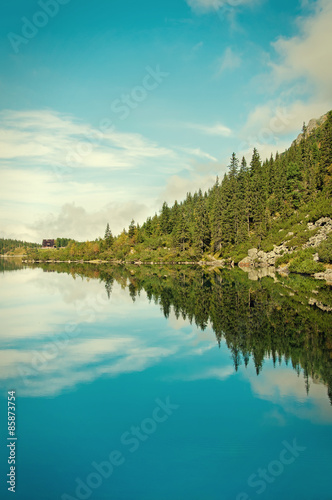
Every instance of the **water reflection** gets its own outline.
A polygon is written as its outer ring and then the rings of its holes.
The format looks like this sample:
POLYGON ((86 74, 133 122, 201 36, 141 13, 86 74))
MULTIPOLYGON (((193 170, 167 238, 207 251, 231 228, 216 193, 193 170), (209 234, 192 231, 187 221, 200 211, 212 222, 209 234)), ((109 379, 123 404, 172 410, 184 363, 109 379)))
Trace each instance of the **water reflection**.
MULTIPOLYGON (((250 383, 255 394, 262 398, 286 401, 288 396, 298 402, 305 401, 308 393, 316 402, 324 399, 320 419, 325 419, 327 401, 326 392, 332 402, 332 336, 331 313, 318 307, 316 303, 331 307, 331 288, 321 282, 300 276, 266 278, 252 282, 241 270, 205 272, 201 269, 182 267, 114 267, 74 264, 54 265, 48 264, 33 269, 24 267, 19 274, 6 273, 2 275, 1 310, 3 322, 0 378, 6 384, 15 383, 26 396, 54 396, 79 384, 105 376, 112 376, 145 370, 166 360, 183 360, 191 356, 204 358, 204 362, 190 364, 184 373, 179 363, 168 376, 188 381, 210 379, 224 380, 238 372, 250 383), (210 364, 208 353, 215 348, 217 342, 221 346, 218 364, 210 364), (288 365, 294 369, 294 377, 284 367, 288 365), (265 377, 256 377, 265 369, 265 377)), ((6 268, 6 262, 1 261, 2 270, 6 268)), ((12 271, 15 267, 11 261, 8 265, 12 271)), ((295 414, 299 408, 295 406, 292 410, 295 414)))

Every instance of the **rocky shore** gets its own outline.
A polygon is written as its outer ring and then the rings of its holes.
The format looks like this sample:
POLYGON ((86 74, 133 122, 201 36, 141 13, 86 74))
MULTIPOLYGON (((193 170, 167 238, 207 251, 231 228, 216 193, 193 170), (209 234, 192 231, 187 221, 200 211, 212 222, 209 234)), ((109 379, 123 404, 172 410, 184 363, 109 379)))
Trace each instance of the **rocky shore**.
MULTIPOLYGON (((328 217, 322 217, 314 223, 307 223, 307 230, 312 231, 316 230, 314 235, 310 237, 306 243, 299 247, 290 246, 290 242, 294 234, 291 232, 288 233, 284 242, 278 246, 274 245, 273 251, 265 252, 256 248, 248 249, 248 256, 241 260, 238 265, 243 269, 248 268, 264 268, 271 267, 275 268, 277 259, 281 256, 301 249, 312 248, 316 248, 323 242, 332 231, 332 219, 328 217)), ((328 269, 324 272, 314 274, 317 279, 325 279, 330 282, 332 282, 332 269, 328 269)), ((275 271, 288 272, 288 266, 284 266, 276 269, 275 271)), ((318 252, 313 255, 313 260, 317 262, 319 261, 318 252)))

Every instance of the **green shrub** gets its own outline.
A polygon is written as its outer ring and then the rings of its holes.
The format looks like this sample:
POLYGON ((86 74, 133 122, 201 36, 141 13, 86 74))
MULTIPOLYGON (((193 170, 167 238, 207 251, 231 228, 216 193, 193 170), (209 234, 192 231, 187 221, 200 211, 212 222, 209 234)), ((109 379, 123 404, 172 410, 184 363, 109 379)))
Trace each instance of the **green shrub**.
POLYGON ((331 200, 326 198, 322 195, 322 196, 317 198, 314 202, 311 203, 313 207, 312 208, 309 213, 309 217, 307 218, 307 222, 315 222, 322 217, 331 217, 332 213, 331 200))
POLYGON ((294 255, 294 252, 286 254, 285 254, 277 258, 275 264, 277 267, 282 265, 284 264, 288 264, 294 255))
POLYGON ((322 263, 313 261, 313 260, 308 258, 304 260, 303 261, 301 257, 298 257, 292 261, 289 266, 289 271, 292 272, 306 274, 311 274, 319 272, 324 271, 325 267, 322 263))
POLYGON ((297 262, 305 261, 307 260, 312 261, 312 255, 317 251, 313 248, 308 248, 306 249, 302 249, 289 253, 285 254, 281 256, 276 259, 276 266, 279 266, 283 264, 287 264, 292 261, 299 261, 297 262))
POLYGON ((328 263, 332 263, 332 234, 330 234, 327 239, 320 244, 318 248, 318 252, 319 258, 322 262, 328 263))
POLYGON ((243 259, 247 256, 247 253, 237 253, 239 254, 234 254, 233 253, 232 258, 235 264, 237 264, 243 259))
POLYGON ((271 241, 267 240, 266 240, 262 242, 261 249, 265 252, 270 252, 274 249, 274 245, 271 241))

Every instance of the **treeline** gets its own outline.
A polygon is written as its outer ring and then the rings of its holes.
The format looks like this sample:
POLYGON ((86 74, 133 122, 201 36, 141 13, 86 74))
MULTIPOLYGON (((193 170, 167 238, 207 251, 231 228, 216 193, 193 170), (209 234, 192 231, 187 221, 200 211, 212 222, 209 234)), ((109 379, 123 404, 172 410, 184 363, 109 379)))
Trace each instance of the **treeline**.
POLYGON ((56 238, 55 243, 56 247, 59 248, 63 248, 67 247, 70 242, 75 241, 69 238, 56 238))
MULTIPOLYGON (((290 247, 300 247, 310 236, 305 230, 305 225, 300 226, 306 218, 306 222, 314 221, 323 216, 332 216, 331 202, 332 188, 332 111, 327 114, 327 120, 307 137, 305 124, 303 128, 303 138, 298 144, 294 143, 286 152, 262 161, 257 150, 254 149, 250 163, 245 158, 239 159, 233 152, 227 172, 221 181, 217 178, 215 184, 206 192, 188 193, 185 200, 181 202, 176 201, 171 207, 165 201, 159 213, 147 219, 141 227, 132 220, 128 228, 123 230, 119 236, 114 238, 108 223, 104 237, 92 242, 81 243, 69 242, 68 247, 56 257, 60 260, 66 260, 72 258, 87 260, 96 258, 108 260, 133 261, 198 261, 205 255, 212 254, 216 257, 229 258, 237 262, 246 255, 248 248, 255 247, 268 251, 273 249, 273 244, 280 244, 285 235, 282 231, 287 229, 295 232, 295 238, 290 247)), ((31 258, 55 258, 51 255, 36 253, 31 258)))
POLYGON ((40 244, 23 241, 22 240, 10 239, 0 238, 0 254, 5 254, 8 252, 12 252, 17 249, 21 251, 21 253, 26 251, 27 249, 32 248, 38 248, 42 246, 40 244))
MULTIPOLYGON (((27 242, 25 241, 13 239, 0 238, 0 254, 5 254, 9 252, 19 254, 25 253, 29 250, 37 250, 43 246, 38 243, 27 242)), ((59 248, 67 247, 69 243, 75 241, 69 238, 57 238, 55 241, 55 245, 59 248)))

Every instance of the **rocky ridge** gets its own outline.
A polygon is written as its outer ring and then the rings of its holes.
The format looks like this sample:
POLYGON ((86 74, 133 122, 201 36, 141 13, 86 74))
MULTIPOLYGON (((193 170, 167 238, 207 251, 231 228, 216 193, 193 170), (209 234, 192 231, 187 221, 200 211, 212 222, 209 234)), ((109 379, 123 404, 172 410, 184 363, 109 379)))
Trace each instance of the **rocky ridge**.
POLYGON ((308 124, 305 128, 305 132, 300 133, 294 142, 297 146, 304 139, 306 139, 311 135, 314 130, 320 126, 325 122, 327 118, 327 114, 324 115, 323 115, 318 119, 311 119, 308 124))

